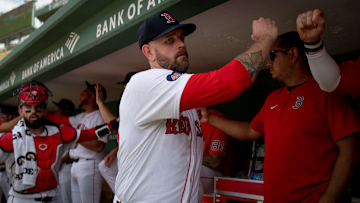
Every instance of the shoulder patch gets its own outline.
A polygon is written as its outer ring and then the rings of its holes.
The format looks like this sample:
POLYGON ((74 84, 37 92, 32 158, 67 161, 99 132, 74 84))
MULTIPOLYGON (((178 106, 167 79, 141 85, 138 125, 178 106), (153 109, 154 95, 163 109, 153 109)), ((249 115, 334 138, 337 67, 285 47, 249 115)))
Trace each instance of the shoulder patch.
POLYGON ((170 74, 166 76, 168 77, 166 79, 169 81, 174 81, 178 79, 182 74, 174 71, 170 74))

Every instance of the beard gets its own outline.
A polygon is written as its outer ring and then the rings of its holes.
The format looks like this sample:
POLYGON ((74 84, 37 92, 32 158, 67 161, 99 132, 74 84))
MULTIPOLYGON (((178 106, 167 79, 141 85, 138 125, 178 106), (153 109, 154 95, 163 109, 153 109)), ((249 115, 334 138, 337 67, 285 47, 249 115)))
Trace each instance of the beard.
POLYGON ((188 55, 186 51, 184 50, 179 51, 175 56, 173 62, 171 62, 170 58, 166 57, 161 54, 155 49, 156 55, 156 60, 159 65, 163 68, 172 70, 180 73, 184 73, 187 72, 189 65, 188 55), (177 59, 177 58, 182 55, 185 55, 186 57, 185 59, 179 62, 177 59))
POLYGON ((36 120, 30 120, 24 117, 25 123, 28 128, 34 129, 41 128, 39 127, 43 126, 44 122, 44 119, 43 118, 39 118, 36 120))
POLYGON ((82 100, 79 104, 79 108, 81 108, 89 102, 87 101, 89 100, 86 99, 82 100))

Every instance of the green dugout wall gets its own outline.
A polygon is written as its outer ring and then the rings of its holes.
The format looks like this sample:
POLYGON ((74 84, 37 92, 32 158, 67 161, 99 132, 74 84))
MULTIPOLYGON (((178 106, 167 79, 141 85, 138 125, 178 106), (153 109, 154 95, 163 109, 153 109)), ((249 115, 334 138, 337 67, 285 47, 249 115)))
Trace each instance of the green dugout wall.
POLYGON ((165 9, 175 15, 180 21, 195 15, 226 1, 224 0, 199 0, 195 1, 185 0, 103 0, 99 1, 81 0, 72 0, 61 8, 38 29, 31 34, 22 44, 14 48, 11 53, 0 62, 0 101, 10 97, 13 90, 20 84, 27 81, 36 79, 45 82, 93 61, 122 48, 136 41, 136 32, 138 27, 145 18, 155 13, 165 9))

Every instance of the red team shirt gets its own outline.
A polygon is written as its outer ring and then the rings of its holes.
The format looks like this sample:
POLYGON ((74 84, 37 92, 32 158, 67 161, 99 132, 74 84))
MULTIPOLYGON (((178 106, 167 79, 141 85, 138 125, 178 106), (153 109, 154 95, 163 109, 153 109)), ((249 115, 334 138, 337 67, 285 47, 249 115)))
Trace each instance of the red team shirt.
POLYGON ((346 61, 341 64, 340 65, 340 73, 342 78, 340 82, 340 83, 335 91, 335 93, 346 94, 351 94, 353 98, 358 97, 360 96, 360 57, 355 61, 351 61, 353 60, 346 61))
POLYGON ((353 133, 360 131, 360 120, 353 109, 350 101, 343 96, 333 95, 320 90, 318 85, 312 77, 303 84, 289 91, 286 87, 271 93, 266 100, 264 105, 251 123, 252 128, 265 135, 265 153, 266 155, 264 167, 265 198, 266 202, 276 203, 289 202, 317 202, 325 190, 331 177, 333 167, 338 154, 338 150, 335 142, 353 133))
MULTIPOLYGON (((201 128, 202 128, 204 143, 205 141, 203 155, 210 154, 214 154, 223 157, 225 156, 227 146, 229 141, 229 137, 222 131, 215 127, 207 123, 201 123, 201 128)), ((221 113, 219 112, 214 110, 210 110, 210 112, 219 116, 224 117, 226 117, 221 113)))

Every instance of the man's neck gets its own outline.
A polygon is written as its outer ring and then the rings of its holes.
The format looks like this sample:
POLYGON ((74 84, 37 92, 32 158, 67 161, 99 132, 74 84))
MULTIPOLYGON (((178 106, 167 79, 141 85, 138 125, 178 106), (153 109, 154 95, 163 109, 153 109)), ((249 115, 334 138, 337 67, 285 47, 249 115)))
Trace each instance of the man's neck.
POLYGON ((303 70, 305 69, 301 68, 294 72, 291 77, 287 78, 288 79, 284 81, 285 85, 289 87, 292 87, 300 85, 308 80, 311 76, 309 72, 303 70))
POLYGON ((38 136, 40 136, 44 131, 44 126, 42 126, 40 127, 35 129, 31 128, 29 128, 30 132, 35 135, 38 136))

